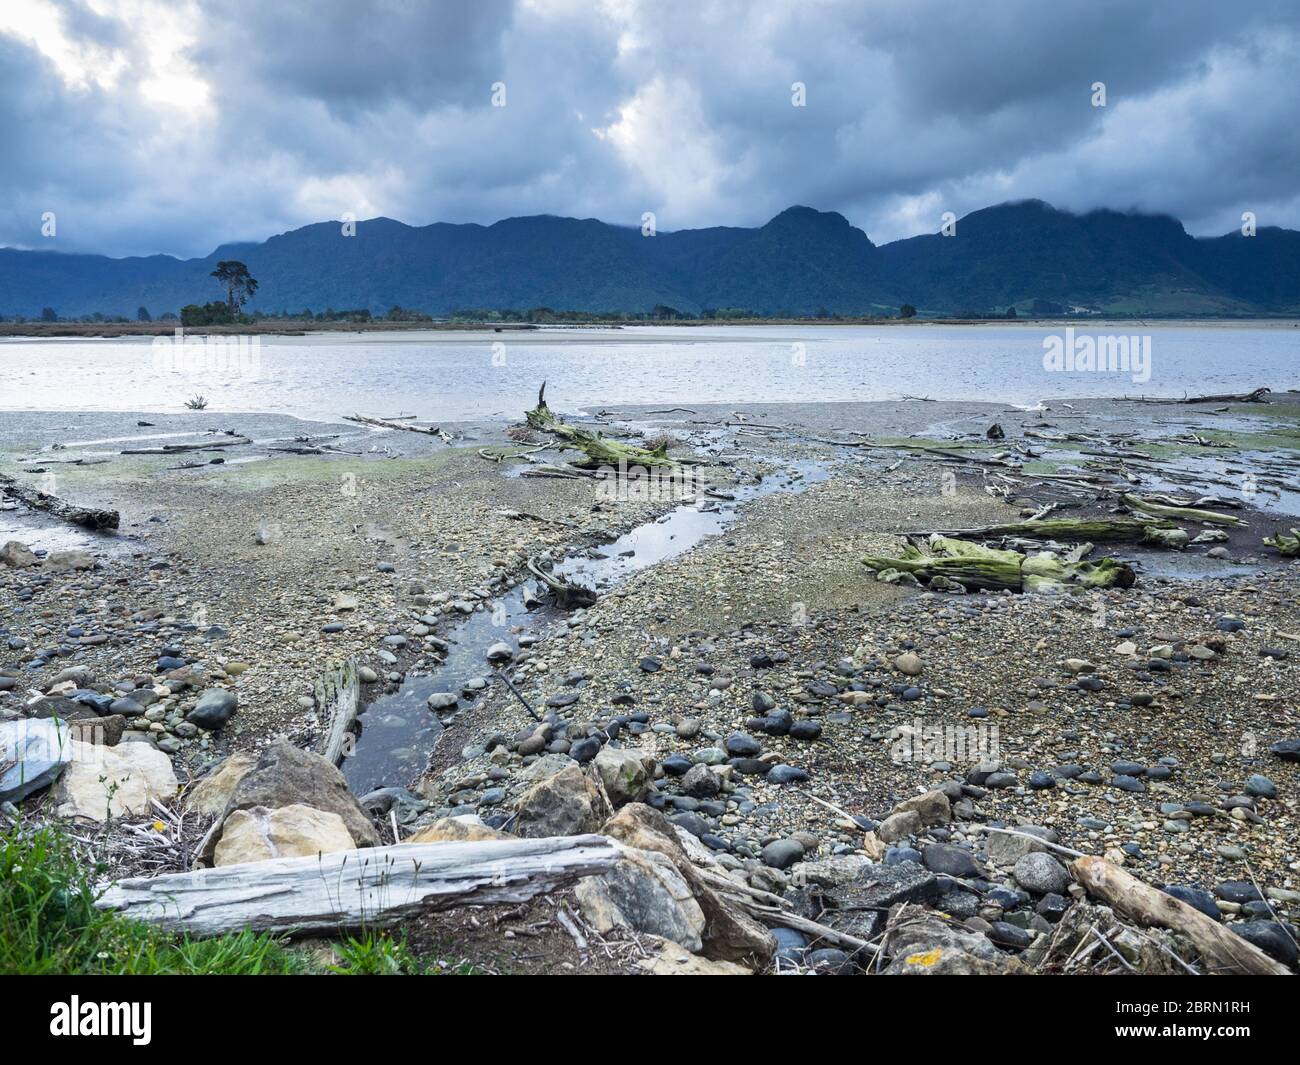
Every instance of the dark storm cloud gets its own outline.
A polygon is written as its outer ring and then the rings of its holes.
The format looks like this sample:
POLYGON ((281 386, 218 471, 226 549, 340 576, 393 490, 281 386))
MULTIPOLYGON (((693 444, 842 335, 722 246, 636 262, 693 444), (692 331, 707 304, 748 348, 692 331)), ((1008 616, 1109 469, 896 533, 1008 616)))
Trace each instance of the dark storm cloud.
POLYGON ((347 0, 326 0, 307 9, 295 4, 236 4, 206 0, 201 4, 206 30, 194 56, 202 67, 228 70, 264 90, 322 102, 332 108, 363 108, 397 98, 427 107, 466 105, 482 100, 484 87, 503 72, 500 59, 502 38, 512 22, 513 6, 509 0, 475 0, 471 3, 427 3, 390 0, 368 4, 347 0))
POLYGON ((1161 0, 1152 3, 898 0, 777 4, 721 0, 679 5, 628 0, 488 0, 474 3, 334 2, 314 5, 116 0, 93 11, 82 3, 60 3, 62 52, 0 21, 0 244, 38 245, 39 213, 57 208, 61 249, 202 254, 223 240, 254 239, 323 218, 385 214, 417 224, 551 212, 639 225, 642 211, 655 211, 660 227, 759 223, 793 202, 841 211, 878 241, 937 229, 942 211, 961 213, 1004 200, 1039 197, 1073 210, 1110 206, 1171 213, 1195 232, 1225 232, 1251 209, 1262 223, 1298 227, 1300 12, 1291 3, 1161 0), (1089 102, 1094 81, 1106 82, 1107 107, 1089 102), (793 82, 806 85, 807 107, 791 106, 793 82), (504 83, 507 107, 493 107, 492 85, 504 83))

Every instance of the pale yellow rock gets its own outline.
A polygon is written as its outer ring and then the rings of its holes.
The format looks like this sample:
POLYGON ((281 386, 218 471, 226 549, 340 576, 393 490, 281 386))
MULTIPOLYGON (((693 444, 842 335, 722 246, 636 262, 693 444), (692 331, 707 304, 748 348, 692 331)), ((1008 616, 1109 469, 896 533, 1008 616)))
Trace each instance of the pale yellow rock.
POLYGON ((894 668, 905 675, 910 676, 919 676, 923 669, 923 663, 919 656, 911 652, 906 652, 896 657, 893 661, 894 668))
POLYGON ((869 831, 864 834, 862 848, 863 852, 873 861, 878 862, 884 859, 887 848, 874 831, 869 831))
POLYGON ((53 793, 57 816, 102 821, 113 815, 150 813, 150 799, 167 802, 175 796, 179 784, 167 755, 146 743, 125 743, 111 747, 79 741, 73 741, 73 759, 58 780, 53 793))
POLYGON ((639 960, 637 965, 651 975, 753 975, 751 970, 742 965, 724 961, 713 961, 691 953, 676 943, 668 940, 662 940, 657 950, 650 957, 639 960))
POLYGON ((914 811, 920 816, 924 827, 928 827, 949 822, 951 818, 950 801, 944 792, 936 789, 907 799, 895 805, 889 815, 914 811))
POLYGON ((604 747, 597 753, 593 764, 603 783, 607 794, 616 807, 629 802, 638 802, 643 798, 654 772, 654 760, 638 750, 604 747))
POLYGON ((215 850, 214 865, 223 866, 281 858, 304 857, 355 849, 355 843, 339 815, 301 804, 294 804, 272 810, 262 807, 236 810, 227 818, 215 850))
POLYGON ((476 816, 441 818, 401 842, 405 843, 423 843, 509 839, 514 838, 509 834, 490 827, 482 823, 476 816))
POLYGON ((185 806, 188 811, 206 817, 215 817, 223 813, 236 786, 250 770, 256 766, 258 759, 256 755, 246 752, 237 752, 226 759, 211 772, 196 783, 186 794, 185 806))
POLYGON ((900 813, 894 814, 887 818, 876 828, 876 834, 881 841, 887 844, 892 844, 911 835, 918 833, 924 827, 924 823, 919 813, 913 810, 907 810, 900 813))

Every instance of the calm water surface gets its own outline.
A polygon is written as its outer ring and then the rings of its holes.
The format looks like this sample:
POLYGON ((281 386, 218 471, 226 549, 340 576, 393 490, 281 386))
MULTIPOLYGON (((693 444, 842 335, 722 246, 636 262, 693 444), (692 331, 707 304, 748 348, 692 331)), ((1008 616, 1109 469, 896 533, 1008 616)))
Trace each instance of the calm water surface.
POLYGON ((432 420, 467 420, 497 415, 513 417, 533 403, 541 380, 551 381, 552 395, 568 409, 594 405, 790 402, 892 399, 904 395, 1030 403, 1053 398, 1244 391, 1265 384, 1277 390, 1300 387, 1300 328, 1237 326, 1156 326, 1077 323, 1077 335, 1142 334, 1151 336, 1150 379, 1135 381, 1132 373, 1048 372, 1043 366, 1044 338, 1061 329, 1030 326, 837 327, 833 326, 669 327, 496 332, 333 334, 260 338, 255 348, 244 338, 221 338, 226 347, 158 345, 148 339, 0 340, 0 409, 161 411, 177 409, 190 395, 203 394, 214 411, 269 412, 328 419, 356 411, 382 415, 407 412, 432 420))

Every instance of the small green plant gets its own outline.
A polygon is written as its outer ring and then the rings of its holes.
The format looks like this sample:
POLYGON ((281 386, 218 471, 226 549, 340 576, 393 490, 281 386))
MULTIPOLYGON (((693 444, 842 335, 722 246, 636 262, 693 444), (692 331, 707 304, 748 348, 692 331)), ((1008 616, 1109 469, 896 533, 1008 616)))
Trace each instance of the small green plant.
POLYGON ((303 957, 286 949, 278 939, 248 931, 207 939, 177 937, 113 913, 96 909, 94 880, 105 872, 104 866, 86 863, 67 837, 54 829, 25 830, 16 827, 0 837, 0 974, 41 975, 51 974, 126 975, 140 974, 231 975, 293 974, 309 971, 303 957))
POLYGON ((207 408, 208 404, 208 400, 202 394, 197 394, 188 400, 184 404, 187 409, 194 410, 203 410, 207 408))
POLYGON ((350 936, 334 947, 340 963, 330 967, 332 972, 342 975, 417 975, 419 970, 418 964, 407 947, 404 939, 394 939, 386 933, 368 933, 359 938, 350 936))

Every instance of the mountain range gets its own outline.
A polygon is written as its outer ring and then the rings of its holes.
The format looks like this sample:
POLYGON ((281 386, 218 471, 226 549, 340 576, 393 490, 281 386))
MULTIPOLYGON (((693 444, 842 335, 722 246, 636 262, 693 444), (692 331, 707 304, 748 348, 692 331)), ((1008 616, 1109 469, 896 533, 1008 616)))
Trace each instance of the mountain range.
POLYGON ((224 297, 211 272, 218 260, 242 260, 261 285, 249 308, 268 312, 363 308, 379 315, 396 305, 436 316, 467 309, 531 309, 641 313, 662 304, 689 313, 721 308, 770 315, 895 315, 904 302, 927 314, 1082 311, 1153 316, 1284 314, 1300 313, 1300 232, 1265 226, 1252 236, 1193 237, 1172 217, 1102 210, 1076 215, 1033 200, 984 208, 957 220, 954 236, 923 235, 878 246, 840 214, 793 206, 758 228, 718 227, 644 235, 636 228, 548 215, 505 219, 490 225, 437 223, 416 228, 384 217, 357 222, 354 236, 344 236, 339 222, 314 223, 258 242, 223 245, 204 258, 184 260, 162 255, 122 258, 0 247, 0 315, 36 317, 48 306, 64 317, 134 315, 142 305, 155 315, 224 297))

